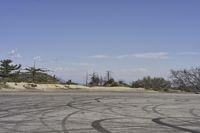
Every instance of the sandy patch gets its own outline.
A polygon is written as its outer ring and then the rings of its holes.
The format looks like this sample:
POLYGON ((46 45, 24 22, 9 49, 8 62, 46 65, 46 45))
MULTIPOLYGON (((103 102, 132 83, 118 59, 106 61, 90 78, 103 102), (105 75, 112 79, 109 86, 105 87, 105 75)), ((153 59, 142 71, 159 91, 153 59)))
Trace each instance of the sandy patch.
POLYGON ((66 90, 72 90, 89 91, 129 91, 142 92, 147 91, 143 88, 138 88, 120 87, 90 87, 79 85, 74 85, 56 84, 43 84, 27 83, 23 82, 19 83, 9 82, 5 84, 8 87, 6 88, 1 88, 1 91, 27 91, 31 90, 42 91, 49 91, 66 90))

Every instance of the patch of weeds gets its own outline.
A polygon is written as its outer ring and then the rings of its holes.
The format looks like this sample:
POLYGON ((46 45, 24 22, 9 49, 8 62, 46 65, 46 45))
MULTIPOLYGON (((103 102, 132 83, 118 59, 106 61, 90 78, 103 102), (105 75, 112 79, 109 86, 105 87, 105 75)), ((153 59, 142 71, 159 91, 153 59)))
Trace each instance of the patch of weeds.
POLYGON ((38 86, 37 85, 37 84, 30 83, 26 85, 23 85, 24 88, 28 89, 32 89, 38 86))
POLYGON ((30 84, 30 86, 34 88, 37 87, 37 84, 30 84))
POLYGON ((9 86, 4 82, 2 83, 0 83, 0 89, 5 88, 9 88, 9 86))
POLYGON ((164 88, 163 91, 165 92, 169 92, 169 89, 168 88, 164 88))

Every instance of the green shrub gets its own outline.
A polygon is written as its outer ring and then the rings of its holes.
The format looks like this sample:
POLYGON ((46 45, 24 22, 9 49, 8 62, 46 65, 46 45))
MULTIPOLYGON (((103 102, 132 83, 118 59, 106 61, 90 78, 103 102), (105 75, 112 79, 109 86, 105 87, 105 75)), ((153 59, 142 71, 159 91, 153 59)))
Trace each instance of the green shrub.
POLYGON ((163 91, 165 92, 169 92, 169 89, 168 88, 164 88, 163 91))
POLYGON ((171 83, 163 78, 159 77, 155 77, 153 78, 149 76, 148 77, 144 77, 142 80, 138 80, 132 83, 132 87, 134 88, 138 88, 142 87, 140 88, 151 89, 157 91, 161 91, 165 89, 166 91, 167 89, 165 88, 171 88, 171 83))
POLYGON ((37 84, 30 84, 30 86, 34 88, 37 87, 37 84))
POLYGON ((120 86, 118 82, 114 82, 110 84, 110 87, 116 87, 120 86))
POLYGON ((32 89, 38 86, 37 85, 37 84, 30 83, 26 85, 23 85, 24 88, 28 89, 32 89))

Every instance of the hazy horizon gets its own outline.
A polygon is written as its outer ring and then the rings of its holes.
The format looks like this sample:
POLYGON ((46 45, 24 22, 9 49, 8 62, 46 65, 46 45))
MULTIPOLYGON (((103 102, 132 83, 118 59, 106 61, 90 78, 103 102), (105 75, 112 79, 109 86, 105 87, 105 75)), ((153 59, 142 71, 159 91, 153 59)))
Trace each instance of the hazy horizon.
POLYGON ((108 70, 113 71, 113 77, 118 80, 122 79, 128 82, 135 80, 144 76, 161 76, 167 78, 171 69, 175 69, 195 67, 199 66, 200 48, 200 25, 199 11, 200 1, 196 0, 168 0, 164 1, 158 0, 108 0, 110 1, 103 0, 99 1, 89 0, 82 1, 62 0, 57 1, 53 0, 20 0, 18 1, 10 0, 0 1, 0 15, 1 19, 0 24, 0 59, 10 58, 16 63, 21 63, 23 67, 32 66, 35 59, 37 67, 47 68, 54 71, 50 74, 54 74, 61 78, 66 80, 71 79, 74 81, 83 83, 85 78, 85 73, 97 72, 103 75, 108 70))

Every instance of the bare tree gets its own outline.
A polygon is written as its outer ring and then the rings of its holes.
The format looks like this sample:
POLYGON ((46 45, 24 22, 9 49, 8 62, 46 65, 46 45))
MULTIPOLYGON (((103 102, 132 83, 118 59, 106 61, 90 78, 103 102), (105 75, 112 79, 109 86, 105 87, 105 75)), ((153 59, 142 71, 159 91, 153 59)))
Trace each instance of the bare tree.
POLYGON ((27 72, 28 73, 30 73, 32 77, 32 82, 34 83, 35 82, 35 78, 37 73, 45 73, 49 71, 50 70, 46 70, 41 68, 36 68, 35 66, 35 62, 33 67, 29 67, 25 69, 27 72))
POLYGON ((176 87, 184 89, 191 89, 193 92, 198 93, 200 92, 200 67, 196 67, 198 68, 192 68, 188 70, 187 69, 181 70, 171 70, 171 76, 172 82, 174 87, 176 87))

